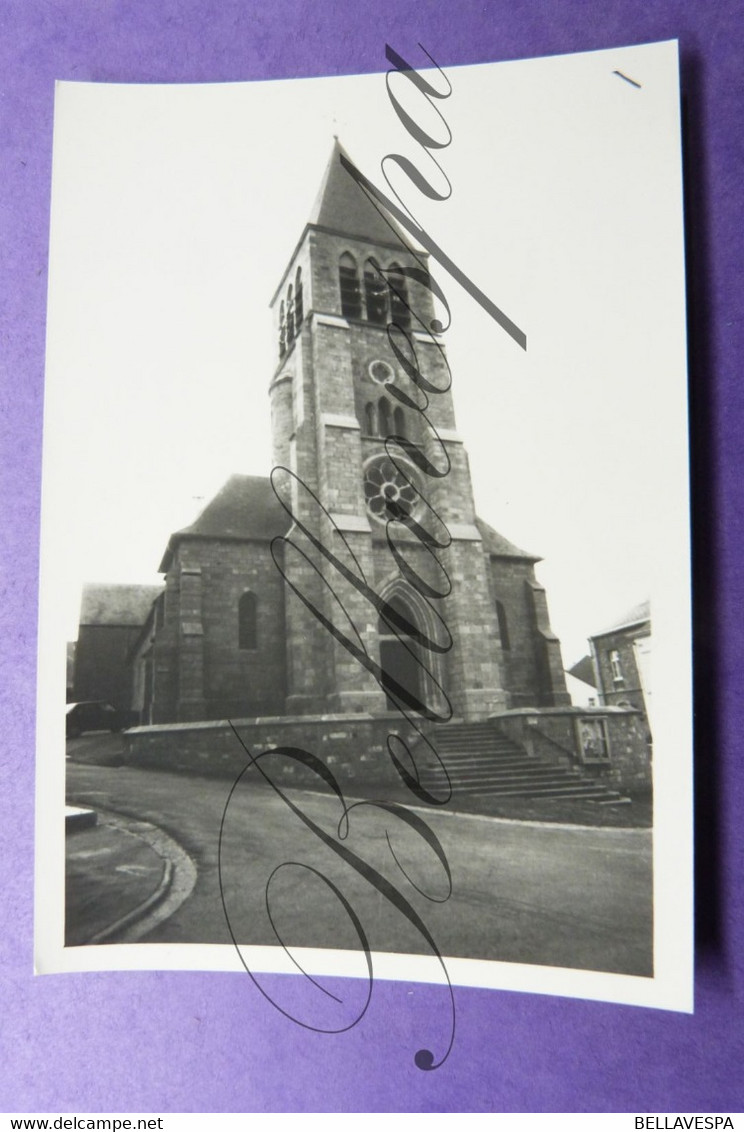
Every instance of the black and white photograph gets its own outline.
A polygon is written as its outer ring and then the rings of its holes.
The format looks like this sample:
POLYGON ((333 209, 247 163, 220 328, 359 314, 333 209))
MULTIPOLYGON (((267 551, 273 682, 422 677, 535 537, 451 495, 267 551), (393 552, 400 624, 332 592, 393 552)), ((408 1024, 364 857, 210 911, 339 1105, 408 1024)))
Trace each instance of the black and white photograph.
POLYGON ((407 60, 388 47, 388 74, 195 87, 59 83, 56 96, 44 439, 38 726, 37 970, 187 968, 298 976, 297 1012, 322 1028, 341 1029, 363 1009, 371 977, 504 988, 690 1010, 692 991, 691 738, 688 471, 681 162, 676 44, 668 43, 513 63, 443 68, 421 48, 407 60), (345 1003, 323 989, 324 975, 356 979, 345 1003))

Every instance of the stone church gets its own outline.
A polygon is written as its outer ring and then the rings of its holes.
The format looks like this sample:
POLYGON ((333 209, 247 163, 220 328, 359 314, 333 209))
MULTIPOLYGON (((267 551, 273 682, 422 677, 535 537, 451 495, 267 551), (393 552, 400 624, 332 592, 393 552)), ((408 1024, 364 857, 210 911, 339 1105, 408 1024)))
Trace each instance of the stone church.
POLYGON ((456 426, 443 338, 431 332, 435 312, 426 254, 410 251, 395 223, 370 202, 341 164, 336 142, 317 199, 272 300, 277 363, 269 384, 275 471, 270 478, 233 475, 192 525, 171 535, 160 568, 166 579, 133 648, 134 706, 142 723, 353 713, 383 714, 401 708, 443 719, 448 700, 454 718, 479 721, 512 708, 568 704, 559 643, 550 627, 545 593, 534 576, 536 557, 519 549, 475 515, 467 453, 456 426))

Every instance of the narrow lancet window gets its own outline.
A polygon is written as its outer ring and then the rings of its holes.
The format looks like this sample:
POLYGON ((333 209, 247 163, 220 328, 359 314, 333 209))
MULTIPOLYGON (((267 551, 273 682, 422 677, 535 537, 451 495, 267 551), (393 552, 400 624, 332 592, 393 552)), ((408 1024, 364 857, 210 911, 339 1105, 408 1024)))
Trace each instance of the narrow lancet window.
POLYGON ((407 283, 406 278, 401 268, 397 263, 393 263, 387 273, 389 282, 391 315, 393 323, 403 328, 409 327, 411 323, 411 314, 409 305, 407 283))
POLYGON ((294 339, 295 335, 295 311, 293 289, 292 285, 290 284, 287 295, 287 345, 289 346, 294 339))
POLYGON ((301 269, 299 266, 296 271, 295 282, 295 296, 294 309, 296 333, 300 333, 304 316, 303 301, 303 287, 301 269))
POLYGON ((388 321, 388 289, 385 279, 381 274, 378 266, 374 260, 370 259, 365 262, 364 275, 364 281, 367 321, 380 325, 386 325, 388 321))
POLYGON ((502 649, 506 651, 510 651, 510 642, 508 624, 506 611, 503 602, 496 600, 496 608, 499 632, 502 649))
POLYGON ((257 605, 255 595, 251 592, 244 592, 238 601, 238 646, 240 650, 255 650, 257 646, 257 605))
POLYGON ((392 415, 390 403, 386 397, 381 397, 378 403, 379 425, 379 435, 384 438, 392 434, 393 430, 392 423, 392 415))
POLYGON ((358 273, 356 262, 349 253, 344 253, 341 257, 339 263, 339 279, 342 315, 347 318, 360 319, 362 315, 362 299, 358 273))
POLYGON ((287 347, 287 337, 286 318, 285 305, 283 300, 280 305, 280 318, 279 341, 279 350, 280 358, 284 357, 287 347))
POLYGON ((378 434, 377 427, 377 412, 376 405, 372 402, 370 402, 365 405, 365 422, 367 435, 371 436, 375 436, 378 434))

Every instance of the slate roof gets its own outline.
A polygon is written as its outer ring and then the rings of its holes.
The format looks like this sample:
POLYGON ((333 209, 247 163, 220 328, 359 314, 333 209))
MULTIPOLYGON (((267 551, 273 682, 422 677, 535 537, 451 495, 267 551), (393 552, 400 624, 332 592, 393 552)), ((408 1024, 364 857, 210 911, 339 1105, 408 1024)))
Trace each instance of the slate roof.
POLYGON ((97 583, 83 585, 80 620, 80 625, 141 626, 146 620, 153 602, 163 589, 161 585, 114 584, 97 583))
POLYGON ((237 475, 230 478, 192 524, 171 535, 159 570, 164 573, 169 568, 172 556, 179 541, 190 538, 269 542, 275 537, 286 533, 290 525, 290 518, 277 499, 268 477, 237 475))
MULTIPOLYGON (((289 516, 278 501, 268 477, 237 475, 232 476, 191 525, 172 534, 159 568, 161 572, 167 572, 178 542, 187 538, 267 542, 278 536, 286 534, 290 525, 289 516)), ((517 547, 480 519, 476 519, 476 524, 483 540, 484 550, 492 556, 538 562, 540 558, 517 547)))
POLYGON ((392 218, 389 225, 355 180, 343 167, 340 160, 341 154, 352 160, 336 139, 318 194, 308 220, 308 224, 324 227, 343 234, 357 237, 369 243, 403 243, 402 230, 392 218))
POLYGON ((590 655, 586 655, 567 670, 570 675, 592 687, 596 687, 596 678, 592 661, 590 655))
POLYGON ((508 540, 480 518, 476 517, 476 525, 482 537, 484 548, 489 555, 505 558, 514 558, 523 559, 533 563, 541 561, 541 557, 522 550, 508 540))
POLYGON ((626 612, 626 614, 616 622, 596 633, 592 634, 592 638, 601 636, 647 622, 650 622, 651 617, 650 610, 650 600, 645 600, 626 612))

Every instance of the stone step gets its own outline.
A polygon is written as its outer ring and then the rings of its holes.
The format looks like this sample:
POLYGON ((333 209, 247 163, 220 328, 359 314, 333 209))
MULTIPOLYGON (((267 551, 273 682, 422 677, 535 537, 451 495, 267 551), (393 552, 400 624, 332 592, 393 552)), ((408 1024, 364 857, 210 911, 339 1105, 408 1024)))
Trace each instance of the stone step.
POLYGON ((453 763, 472 761, 506 761, 518 759, 530 762, 547 761, 540 756, 528 755, 524 749, 514 747, 510 749, 494 752, 488 749, 478 750, 458 750, 448 751, 438 750, 441 759, 453 763))
POLYGON ((465 771, 469 769, 479 769, 485 766, 491 766, 495 768, 507 770, 512 767, 533 766, 538 769, 549 765, 554 768, 555 764, 550 764, 546 762, 523 755, 492 759, 487 757, 454 759, 442 759, 443 764, 448 768, 458 771, 465 771))
MULTIPOLYGON (((555 771, 546 770, 541 772, 517 771, 508 775, 499 775, 486 772, 476 775, 450 776, 450 781, 453 783, 472 784, 482 783, 507 785, 518 783, 552 783, 569 785, 574 784, 585 785, 587 780, 576 774, 565 776, 555 771)), ((596 782, 591 784, 597 786, 596 782)))
POLYGON ((495 747, 490 745, 482 745, 462 746, 458 745, 448 748, 439 746, 434 748, 444 757, 450 758, 495 757, 529 757, 524 750, 514 746, 495 747))
POLYGON ((502 777, 507 777, 515 773, 536 774, 542 774, 547 773, 563 777, 583 777, 578 771, 546 762, 538 762, 526 760, 503 763, 484 761, 478 764, 456 765, 447 765, 446 769, 451 777, 462 777, 479 776, 485 773, 492 773, 502 777))
POLYGON ((478 746, 492 748, 505 748, 518 746, 510 740, 482 734, 468 736, 459 733, 450 737, 433 736, 433 742, 438 748, 447 749, 463 748, 468 749, 473 746, 478 746))
POLYGON ((492 797, 540 797, 573 798, 596 801, 607 798, 610 793, 588 782, 585 786, 571 785, 535 786, 478 788, 478 793, 492 797))
POLYGON ((519 791, 529 789, 562 790, 587 789, 597 792, 599 788, 594 784, 588 784, 582 781, 576 782, 565 782, 560 779, 516 779, 512 781, 501 782, 490 780, 462 782, 452 782, 453 789, 470 792, 479 791, 485 793, 519 791))
POLYGON ((568 767, 529 755, 523 748, 499 731, 496 724, 486 723, 444 725, 435 730, 432 741, 447 771, 454 790, 471 795, 482 794, 490 797, 577 798, 608 805, 625 804, 629 801, 603 784, 568 767))
POLYGON ((465 758, 477 756, 498 757, 505 757, 517 755, 524 758, 526 753, 515 746, 505 746, 497 747, 485 744, 475 744, 468 746, 459 745, 450 747, 434 746, 441 755, 445 755, 449 758, 465 758))
POLYGON ((478 741, 485 740, 507 743, 514 742, 509 737, 492 729, 487 729, 475 731, 468 731, 454 725, 450 733, 441 729, 434 730, 433 737, 435 741, 445 743, 457 741, 478 741))

